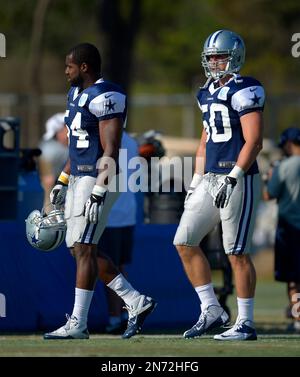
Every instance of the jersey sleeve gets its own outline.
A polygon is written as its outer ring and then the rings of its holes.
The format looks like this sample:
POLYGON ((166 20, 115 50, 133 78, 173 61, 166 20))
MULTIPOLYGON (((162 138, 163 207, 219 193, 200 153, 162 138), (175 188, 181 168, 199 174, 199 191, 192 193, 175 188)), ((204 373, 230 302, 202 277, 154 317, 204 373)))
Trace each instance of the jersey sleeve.
POLYGON ((265 102, 265 93, 264 89, 260 83, 256 82, 250 82, 247 86, 235 92, 232 97, 231 102, 232 108, 238 112, 240 116, 251 112, 258 111, 263 111, 265 102))
POLYGON ((196 101, 198 106, 201 111, 202 112, 203 112, 202 107, 203 101, 202 97, 203 99, 202 89, 200 89, 197 94, 196 97, 196 101))
POLYGON ((99 95, 92 99, 89 104, 89 111, 99 119, 99 121, 104 120, 115 118, 124 118, 124 114, 126 113, 126 96, 120 92, 110 91, 111 92, 106 92, 99 95))

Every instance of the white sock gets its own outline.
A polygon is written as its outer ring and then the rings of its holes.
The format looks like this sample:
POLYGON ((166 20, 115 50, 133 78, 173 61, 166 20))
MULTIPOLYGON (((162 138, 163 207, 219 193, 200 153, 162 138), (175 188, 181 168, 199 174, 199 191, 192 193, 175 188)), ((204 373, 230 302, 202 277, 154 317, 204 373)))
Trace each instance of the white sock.
POLYGON ((137 297, 141 294, 131 286, 131 285, 125 278, 122 274, 118 274, 109 284, 106 285, 110 288, 121 298, 122 298, 126 305, 130 306, 137 297))
POLYGON ((199 299, 201 303, 201 309, 202 311, 206 308, 211 305, 215 305, 220 306, 220 305, 214 291, 212 282, 208 284, 196 287, 195 288, 196 291, 198 295, 199 299))
POLYGON ((76 286, 75 291, 75 299, 73 311, 72 315, 76 317, 80 325, 86 325, 87 323, 87 319, 90 306, 94 291, 87 290, 78 288, 76 286))
POLYGON ((249 320, 252 322, 253 322, 254 302, 254 298, 241 298, 237 297, 238 311, 238 317, 236 322, 240 321, 241 320, 246 321, 244 320, 249 320))

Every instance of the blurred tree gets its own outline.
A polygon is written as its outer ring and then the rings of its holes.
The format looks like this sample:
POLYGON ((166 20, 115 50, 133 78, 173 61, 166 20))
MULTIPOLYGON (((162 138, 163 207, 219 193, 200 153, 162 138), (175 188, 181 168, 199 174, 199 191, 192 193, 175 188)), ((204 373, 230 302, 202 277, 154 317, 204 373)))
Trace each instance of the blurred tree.
POLYGON ((253 75, 263 83, 267 92, 266 103, 266 120, 265 135, 275 140, 283 129, 294 123, 299 123, 299 111, 298 103, 300 81, 299 72, 299 59, 294 58, 291 53, 292 43, 291 38, 294 33, 299 32, 300 20, 300 2, 295 0, 276 1, 270 0, 255 0, 247 1, 231 0, 229 8, 227 0, 216 0, 216 15, 220 22, 220 28, 229 28, 233 29, 242 35, 246 44, 246 63, 242 73, 253 75))
POLYGON ((220 28, 229 28, 233 29, 242 35, 245 41, 247 49, 245 71, 250 73, 263 81, 271 94, 294 91, 299 92, 299 59, 295 59, 291 54, 291 49, 292 45, 291 38, 294 32, 299 32, 300 20, 300 2, 295 0, 276 1, 272 0, 255 0, 247 1, 231 0, 229 8, 227 0, 216 0, 215 14, 220 22, 220 28), (293 80, 289 79, 293 76, 293 80))
MULTIPOLYGON (((40 91, 59 93, 67 91, 67 84, 64 78, 64 57, 69 48, 78 43, 88 41, 99 46, 103 59, 105 76, 121 84, 129 91, 136 93, 147 92, 158 93, 169 93, 188 92, 197 85, 202 84, 205 80, 200 59, 203 43, 208 34, 222 28, 231 29, 241 34, 246 42, 247 56, 243 74, 250 74, 262 81, 266 88, 268 95, 266 111, 273 96, 284 93, 298 93, 300 83, 299 60, 291 56, 292 34, 299 32, 300 18, 300 2, 296 0, 275 1, 271 0, 252 0, 248 1, 232 0, 212 0, 208 1, 188 0, 52 0, 48 10, 40 50, 43 55, 40 66, 40 91)), ((15 0, 1 3, 0 12, 1 32, 5 34, 7 42, 7 58, 3 60, 0 73, 2 91, 28 94, 25 83, 31 75, 24 70, 31 44, 31 28, 27 25, 32 25, 34 10, 39 2, 38 0, 15 0)), ((284 125, 287 121, 287 114, 279 121, 284 125)), ((272 109, 286 106, 282 101, 272 109)), ((292 116, 295 122, 299 117, 295 111, 292 116)), ((34 40, 39 40, 42 35, 36 35, 34 40)))
MULTIPOLYGON (((275 1, 271 0, 254 0, 248 1, 232 0, 229 5, 227 0, 213 0, 207 1, 189 0, 52 0, 52 5, 48 12, 45 26, 43 48, 47 58, 54 57, 63 61, 65 52, 74 44, 84 41, 89 41, 98 44, 104 56, 105 69, 111 78, 124 83, 130 78, 138 84, 137 88, 161 88, 166 91, 188 90, 194 81, 193 77, 202 76, 202 69, 200 63, 200 55, 205 37, 215 30, 222 28, 234 29, 244 37, 247 47, 247 56, 245 71, 266 78, 272 92, 298 90, 300 78, 298 74, 299 60, 291 56, 291 34, 299 32, 300 18, 300 2, 296 0, 275 1), (119 78, 120 70, 128 73, 119 78)), ((11 60, 18 55, 18 63, 22 64, 20 58, 27 56, 30 42, 30 29, 37 0, 15 0, 10 2, 2 2, 0 10, 1 31, 6 35, 8 58, 12 57, 9 63, 14 71, 17 63, 11 60)), ((59 90, 65 87, 64 83, 59 86, 54 76, 53 81, 43 77, 43 84, 48 88, 54 82, 59 90)), ((18 78, 18 89, 22 88, 22 81, 18 78)), ((16 83, 15 78, 11 77, 9 82, 16 83)), ((6 81, 4 75, 2 84, 6 87, 6 81)))
POLYGON ((28 103, 28 122, 30 127, 26 127, 27 139, 32 147, 37 145, 39 138, 39 130, 42 123, 41 94, 42 94, 41 81, 42 44, 44 32, 45 21, 47 10, 50 4, 51 0, 38 0, 34 13, 31 36, 31 39, 28 62, 28 81, 27 85, 28 103))
POLYGON ((103 70, 106 77, 121 85, 128 94, 130 87, 133 56, 137 33, 139 29, 141 18, 141 8, 142 0, 133 0, 129 1, 119 0, 99 0, 98 15, 98 25, 100 32, 103 36, 103 44, 102 49, 104 58, 103 61, 103 70))
POLYGON ((201 83, 204 79, 201 66, 201 53, 203 41, 207 34, 211 32, 215 21, 213 1, 208 2, 191 0, 143 0, 143 20, 137 50, 136 79, 145 86, 151 83, 154 91, 160 90, 166 92, 190 91, 196 81, 201 83))

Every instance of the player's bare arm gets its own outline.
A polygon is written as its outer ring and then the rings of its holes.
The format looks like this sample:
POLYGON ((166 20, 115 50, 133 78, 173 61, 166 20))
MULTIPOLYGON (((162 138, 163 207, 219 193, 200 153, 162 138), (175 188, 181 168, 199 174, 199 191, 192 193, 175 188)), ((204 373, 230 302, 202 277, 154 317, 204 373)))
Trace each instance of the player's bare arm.
POLYGON ((207 134, 205 130, 206 129, 203 129, 199 145, 197 149, 196 156, 195 169, 195 173, 202 175, 204 175, 205 168, 206 152, 206 146, 207 134))
POLYGON ((114 119, 104 120, 99 122, 99 127, 100 141, 104 152, 101 158, 99 173, 97 179, 96 184, 100 186, 104 186, 108 184, 108 176, 110 179, 115 171, 114 167, 115 167, 118 160, 119 150, 122 136, 123 122, 121 118, 112 118, 114 119), (114 166, 110 166, 112 162, 114 162, 114 166))
POLYGON ((99 121, 99 128, 100 140, 103 150, 103 154, 99 162, 98 176, 90 197, 85 205, 84 210, 86 221, 95 224, 100 217, 101 209, 103 206, 106 194, 110 181, 117 172, 116 169, 122 133, 123 121, 119 118, 113 118, 111 119, 99 121))
POLYGON ((66 163, 63 170, 58 178, 56 183, 51 192, 50 193, 50 202, 55 205, 62 205, 66 202, 65 201, 69 179, 71 167, 70 166, 70 158, 69 158, 66 163))
POLYGON ((206 143, 207 135, 205 129, 203 128, 202 134, 199 145, 196 152, 195 167, 194 174, 192 180, 188 189, 187 194, 185 200, 185 205, 194 191, 195 189, 200 183, 204 174, 205 168, 206 143))
POLYGON ((71 167, 70 163, 70 159, 69 157, 63 169, 63 173, 64 172, 69 175, 70 175, 71 167))
POLYGON ((262 148, 263 140, 263 121, 262 112, 256 111, 244 115, 240 118, 243 135, 245 143, 240 152, 236 163, 237 167, 238 165, 245 173, 255 161, 258 154, 262 148))

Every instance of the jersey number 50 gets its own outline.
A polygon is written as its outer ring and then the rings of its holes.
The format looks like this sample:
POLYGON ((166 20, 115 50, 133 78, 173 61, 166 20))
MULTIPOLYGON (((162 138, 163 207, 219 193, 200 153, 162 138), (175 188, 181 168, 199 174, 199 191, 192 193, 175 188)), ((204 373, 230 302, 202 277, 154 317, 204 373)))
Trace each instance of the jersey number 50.
MULTIPOLYGON (((225 142, 231 139, 232 135, 232 131, 231 127, 229 114, 228 109, 225 105, 217 103, 213 103, 210 107, 210 113, 209 124, 205 119, 203 122, 207 135, 207 142, 212 137, 212 141, 216 143, 221 142, 225 142), (220 113, 222 126, 217 126, 216 117, 216 113, 220 113)), ((202 105, 201 107, 203 114, 208 111, 208 105, 202 105)), ((220 122, 217 123, 220 124, 220 122)))

